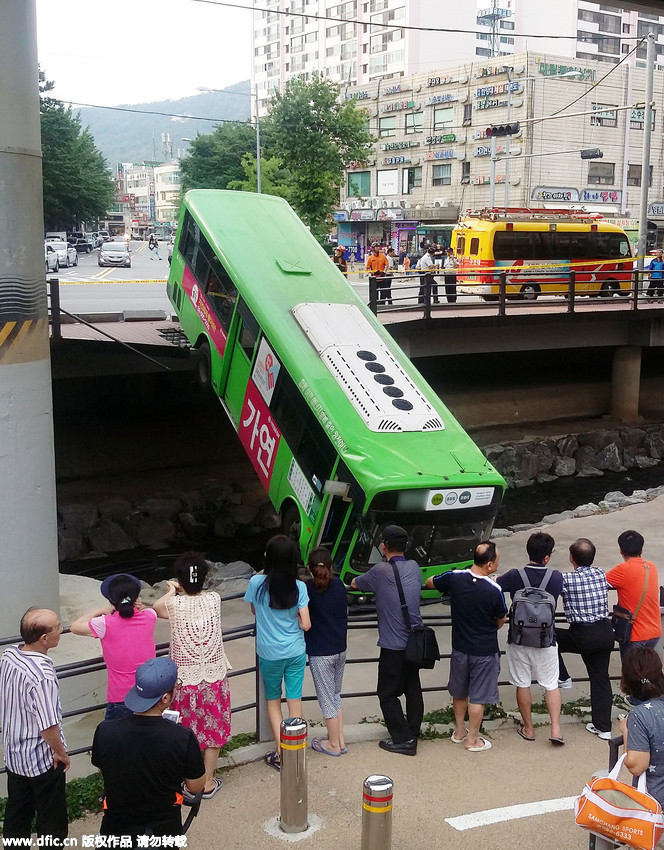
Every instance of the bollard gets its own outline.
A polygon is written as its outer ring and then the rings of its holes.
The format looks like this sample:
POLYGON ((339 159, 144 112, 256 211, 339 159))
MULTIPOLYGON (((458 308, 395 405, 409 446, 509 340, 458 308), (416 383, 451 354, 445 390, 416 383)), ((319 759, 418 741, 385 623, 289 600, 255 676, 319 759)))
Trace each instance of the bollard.
POLYGON ((280 827, 284 833, 298 833, 306 831, 308 827, 308 809, 306 763, 307 729, 306 721, 301 718, 286 718, 280 725, 281 759, 280 781, 281 787, 281 804, 280 827))
POLYGON ((392 839, 392 816, 393 782, 389 777, 381 775, 370 775, 363 783, 363 800, 361 850, 390 850, 392 839))

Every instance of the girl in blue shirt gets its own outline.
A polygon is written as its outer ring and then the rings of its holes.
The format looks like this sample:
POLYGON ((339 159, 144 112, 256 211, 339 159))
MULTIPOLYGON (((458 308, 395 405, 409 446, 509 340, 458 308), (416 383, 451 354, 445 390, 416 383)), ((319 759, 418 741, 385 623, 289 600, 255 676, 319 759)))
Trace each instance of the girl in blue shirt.
POLYGON ((297 551, 291 538, 284 535, 276 535, 266 545, 264 574, 251 577, 244 599, 250 604, 256 620, 256 652, 259 658, 259 666, 264 682, 268 715, 277 749, 265 755, 266 763, 280 771, 280 728, 283 718, 281 704, 283 682, 290 717, 302 717, 301 699, 306 658, 303 632, 308 631, 311 626, 308 609, 308 595, 304 583, 298 580, 297 551))

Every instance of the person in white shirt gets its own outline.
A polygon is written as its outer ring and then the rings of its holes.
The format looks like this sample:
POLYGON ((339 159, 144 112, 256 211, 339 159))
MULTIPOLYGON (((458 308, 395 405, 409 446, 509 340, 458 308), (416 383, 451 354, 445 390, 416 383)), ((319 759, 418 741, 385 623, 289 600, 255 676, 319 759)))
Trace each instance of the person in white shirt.
POLYGON ((434 245, 429 245, 427 251, 418 261, 415 268, 423 273, 420 279, 420 286, 418 294, 418 304, 425 304, 425 296, 427 284, 430 286, 432 298, 434 303, 439 303, 438 290, 434 275, 430 272, 437 267, 434 257, 435 249, 434 245))
POLYGON ((458 266, 458 260, 452 248, 448 246, 443 262, 445 290, 448 303, 456 303, 457 299, 456 282, 456 269, 458 266))

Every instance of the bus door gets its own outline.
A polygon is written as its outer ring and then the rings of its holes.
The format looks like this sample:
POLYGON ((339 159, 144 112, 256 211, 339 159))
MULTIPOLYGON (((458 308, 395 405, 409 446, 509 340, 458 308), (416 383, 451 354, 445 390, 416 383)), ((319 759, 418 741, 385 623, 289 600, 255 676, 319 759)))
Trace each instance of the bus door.
POLYGON ((226 407, 233 422, 237 427, 241 415, 259 333, 259 325, 243 300, 239 300, 236 314, 235 333, 227 346, 224 359, 225 363, 225 384, 220 390, 220 397, 224 400, 226 407))

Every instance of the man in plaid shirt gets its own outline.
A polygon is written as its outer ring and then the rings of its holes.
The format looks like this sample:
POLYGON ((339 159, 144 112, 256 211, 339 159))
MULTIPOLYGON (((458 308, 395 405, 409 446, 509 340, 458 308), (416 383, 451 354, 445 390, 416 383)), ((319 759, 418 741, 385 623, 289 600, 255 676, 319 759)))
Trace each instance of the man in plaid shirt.
POLYGON ((590 683, 591 712, 592 720, 586 727, 591 732, 606 740, 611 738, 612 689, 609 677, 609 663, 614 644, 614 638, 608 611, 608 585, 605 573, 601 569, 592 566, 596 550, 594 544, 586 538, 579 538, 569 548, 570 562, 575 570, 563 574, 562 599, 566 618, 570 625, 568 629, 556 628, 559 662, 559 688, 572 688, 572 683, 562 657, 562 653, 571 652, 580 654, 587 670, 590 683))

